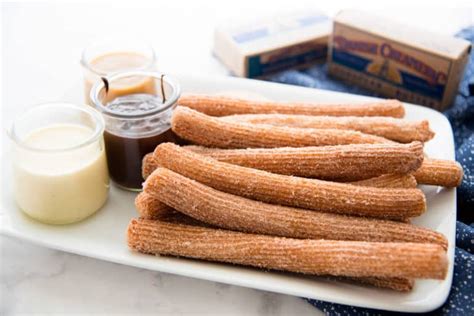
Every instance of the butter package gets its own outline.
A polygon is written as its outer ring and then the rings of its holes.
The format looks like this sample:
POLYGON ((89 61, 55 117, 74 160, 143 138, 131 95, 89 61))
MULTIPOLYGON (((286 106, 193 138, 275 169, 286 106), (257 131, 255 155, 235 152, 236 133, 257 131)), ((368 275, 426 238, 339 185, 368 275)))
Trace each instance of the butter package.
POLYGON ((213 52, 223 63, 229 69, 237 76, 252 78, 261 77, 275 72, 292 68, 304 67, 317 62, 323 62, 327 55, 327 45, 332 24, 326 15, 316 12, 307 12, 289 14, 260 22, 242 25, 231 25, 219 27, 215 30, 213 52))
POLYGON ((346 81, 380 93, 385 96, 427 106, 438 110, 442 110, 452 103, 465 68, 471 48, 470 43, 462 39, 431 33, 396 23, 383 18, 373 16, 362 12, 349 10, 341 12, 334 18, 333 33, 331 37, 328 60, 328 70, 330 74, 346 81))

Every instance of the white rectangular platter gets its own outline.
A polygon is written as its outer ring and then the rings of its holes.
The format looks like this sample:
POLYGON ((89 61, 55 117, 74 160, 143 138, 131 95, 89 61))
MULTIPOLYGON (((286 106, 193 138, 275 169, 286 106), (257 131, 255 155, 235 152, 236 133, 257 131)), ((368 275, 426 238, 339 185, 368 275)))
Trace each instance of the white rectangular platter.
MULTIPOLYGON (((449 241, 448 257, 450 262, 448 277, 443 281, 423 280, 417 281, 413 291, 409 293, 399 293, 392 291, 354 285, 308 276, 265 271, 238 266, 184 259, 144 255, 130 251, 126 244, 125 232, 129 220, 136 215, 133 202, 136 194, 123 191, 112 186, 108 202, 97 214, 77 224, 62 226, 49 226, 34 221, 22 214, 15 204, 11 190, 11 172, 9 157, 5 148, 2 161, 3 174, 2 181, 2 196, 0 212, 1 233, 44 246, 64 251, 131 266, 258 289, 356 306, 388 310, 410 312, 425 312, 437 308, 446 300, 451 285, 454 259, 456 213, 456 189, 443 189, 436 187, 422 187, 427 196, 428 210, 423 216, 414 220, 415 224, 431 228, 446 235, 449 241)), ((269 99, 283 101, 341 102, 361 102, 372 98, 254 80, 227 77, 177 76, 184 92, 217 93, 242 93, 248 95, 259 95, 269 99)), ((440 113, 424 107, 409 104, 405 104, 408 120, 427 119, 436 134, 435 138, 426 144, 425 150, 428 156, 454 160, 454 147, 451 127, 447 119, 440 113)), ((82 97, 77 96, 74 101, 82 104, 82 97)))

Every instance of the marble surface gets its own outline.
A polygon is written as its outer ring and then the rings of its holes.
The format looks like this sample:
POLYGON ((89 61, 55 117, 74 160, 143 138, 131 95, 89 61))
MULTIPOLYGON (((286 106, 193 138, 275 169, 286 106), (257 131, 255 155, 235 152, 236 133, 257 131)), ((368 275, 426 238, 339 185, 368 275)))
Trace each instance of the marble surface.
MULTIPOLYGON (((94 40, 117 34, 138 34, 153 45, 157 53, 160 69, 166 72, 227 74, 225 68, 211 56, 212 30, 216 24, 232 19, 256 17, 290 9, 314 8, 314 1, 274 1, 272 7, 252 1, 212 1, 186 2, 178 0, 152 4, 138 1, 129 4, 116 1, 98 4, 2 4, 2 42, 1 56, 2 64, 1 103, 2 129, 10 124, 13 117, 32 104, 59 100, 82 78, 79 62, 81 50, 94 40)), ((39 314, 151 314, 174 315, 316 315, 320 313, 300 298, 133 268, 43 248, 0 235, 0 315, 39 314)), ((431 10, 421 17, 416 10, 408 11, 399 8, 404 14, 393 14, 407 23, 427 26, 436 32, 451 33, 473 21, 464 1, 450 1, 450 9, 439 7, 430 2, 431 10)), ((319 8, 331 15, 347 4, 343 1, 332 1, 319 8)), ((387 3, 369 7, 381 14, 387 14, 387 3)), ((4 133, 1 138, 3 151, 8 149, 4 133)))
POLYGON ((57 313, 102 314, 142 314, 175 315, 209 314, 218 315, 236 314, 245 315, 315 315, 315 309, 299 298, 167 274, 138 269, 38 247, 7 237, 1 237, 2 258, 6 259, 1 270, 1 278, 2 304, 0 304, 0 315, 22 314, 36 312, 47 314, 57 313))

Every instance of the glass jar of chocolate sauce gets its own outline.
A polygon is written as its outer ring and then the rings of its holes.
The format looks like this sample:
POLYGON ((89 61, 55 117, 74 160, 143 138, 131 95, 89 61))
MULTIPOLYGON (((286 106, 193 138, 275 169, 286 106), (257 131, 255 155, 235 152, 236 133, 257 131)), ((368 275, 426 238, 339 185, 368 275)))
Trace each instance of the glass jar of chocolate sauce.
POLYGON ((176 142, 178 139, 171 130, 171 116, 180 94, 180 89, 176 80, 169 76, 157 72, 137 71, 129 71, 115 74, 104 78, 91 89, 91 99, 95 107, 103 114, 106 125, 104 135, 106 153, 110 177, 119 187, 129 190, 137 191, 141 190, 143 180, 141 170, 143 157, 148 153, 153 152, 157 145, 164 142, 176 142), (133 86, 134 89, 127 93, 127 85, 133 86), (142 86, 144 91, 137 91, 136 86, 142 86))

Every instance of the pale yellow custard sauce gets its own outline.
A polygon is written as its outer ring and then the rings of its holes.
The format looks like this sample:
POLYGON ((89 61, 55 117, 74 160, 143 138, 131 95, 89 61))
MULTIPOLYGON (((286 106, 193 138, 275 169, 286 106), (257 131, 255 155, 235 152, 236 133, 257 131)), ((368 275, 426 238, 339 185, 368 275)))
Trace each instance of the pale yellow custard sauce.
POLYGON ((93 136, 94 130, 86 126, 67 124, 55 124, 34 130, 27 135, 22 141, 23 146, 15 147, 14 176, 14 189, 16 200, 20 208, 28 215, 42 222, 52 224, 66 224, 79 221, 96 212, 106 202, 109 188, 109 181, 104 147, 102 138, 94 142, 86 143, 93 136))

